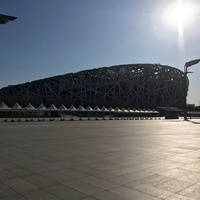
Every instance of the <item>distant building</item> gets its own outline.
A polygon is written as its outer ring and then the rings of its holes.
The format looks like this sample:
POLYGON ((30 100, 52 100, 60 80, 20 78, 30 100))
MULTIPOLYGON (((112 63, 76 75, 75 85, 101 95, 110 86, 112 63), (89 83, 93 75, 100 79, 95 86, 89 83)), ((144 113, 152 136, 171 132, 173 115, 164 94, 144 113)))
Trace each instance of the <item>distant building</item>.
POLYGON ((145 108, 168 107, 175 107, 180 108, 184 106, 184 73, 180 70, 176 68, 158 64, 130 64, 126 65, 121 65, 108 67, 98 68, 57 76, 52 77, 17 85, 5 87, 0 90, 0 99, 10 106, 14 105, 17 102, 25 107, 28 103, 32 103, 32 105, 37 106, 41 103, 47 106, 51 105, 52 103, 58 106, 64 104, 67 108, 71 105, 78 106, 80 105, 85 106, 100 106, 98 107, 106 106, 132 108, 145 108))

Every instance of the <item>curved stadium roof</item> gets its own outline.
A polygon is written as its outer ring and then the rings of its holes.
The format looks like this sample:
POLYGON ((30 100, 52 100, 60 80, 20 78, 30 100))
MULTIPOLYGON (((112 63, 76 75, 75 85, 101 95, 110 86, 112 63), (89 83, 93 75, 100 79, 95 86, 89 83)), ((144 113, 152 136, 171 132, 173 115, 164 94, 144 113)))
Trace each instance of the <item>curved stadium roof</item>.
POLYGON ((176 68, 164 65, 156 64, 129 64, 127 65, 120 65, 86 70, 75 73, 69 73, 64 75, 56 76, 39 80, 17 85, 5 87, 0 90, 0 96, 2 101, 9 105, 19 102, 22 105, 26 105, 30 103, 35 106, 37 106, 42 103, 46 106, 50 106, 53 102, 58 107, 63 104, 68 107, 71 105, 77 106, 96 106, 100 107, 105 106, 132 108, 154 108, 164 106, 182 107, 184 103, 183 101, 184 89, 184 75, 182 71, 176 68))

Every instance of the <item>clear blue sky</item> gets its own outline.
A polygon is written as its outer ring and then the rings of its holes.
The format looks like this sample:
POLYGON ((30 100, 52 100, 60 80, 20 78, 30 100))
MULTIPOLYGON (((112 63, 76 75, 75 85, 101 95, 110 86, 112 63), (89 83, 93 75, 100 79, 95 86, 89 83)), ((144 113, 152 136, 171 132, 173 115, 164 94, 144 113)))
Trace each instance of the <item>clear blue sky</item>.
MULTIPOLYGON (((188 0, 190 4, 195 5, 195 18, 188 25, 183 27, 184 36, 182 36, 184 42, 181 46, 177 25, 174 21, 170 26, 164 19, 163 15, 170 4, 179 0, 29 0, 0 0, 0 13, 16 16, 17 20, 10 22, 6 25, 0 25, 0 88, 9 85, 16 84, 77 71, 93 68, 123 64, 140 63, 158 63, 176 67, 182 70, 185 62, 195 59, 200 58, 200 25, 198 20, 200 17, 200 0, 188 0)), ((200 94, 199 90, 200 76, 200 64, 191 67, 194 74, 189 74, 190 82, 190 90, 188 99, 189 103, 195 103, 200 106, 200 94)), ((185 4, 186 0, 182 0, 185 4)))

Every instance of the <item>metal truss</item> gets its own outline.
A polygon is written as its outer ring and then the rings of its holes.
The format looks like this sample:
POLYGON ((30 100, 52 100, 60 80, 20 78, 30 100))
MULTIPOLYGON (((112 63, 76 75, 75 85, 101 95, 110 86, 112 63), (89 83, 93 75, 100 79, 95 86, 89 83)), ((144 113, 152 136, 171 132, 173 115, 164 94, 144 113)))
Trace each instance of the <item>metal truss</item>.
POLYGON ((7 105, 11 106, 18 102, 20 105, 25 106, 29 103, 35 106, 37 106, 42 103, 47 106, 51 105, 52 103, 57 106, 63 104, 68 107, 71 105, 78 106, 80 105, 85 106, 89 105, 93 107, 98 106, 100 107, 105 106, 132 108, 154 108, 167 106, 168 107, 176 107, 180 108, 183 107, 184 101, 184 73, 179 69, 158 64, 131 64, 127 65, 122 65, 100 68, 62 75, 12 86, 5 87, 0 90, 1 101, 4 101, 7 105))

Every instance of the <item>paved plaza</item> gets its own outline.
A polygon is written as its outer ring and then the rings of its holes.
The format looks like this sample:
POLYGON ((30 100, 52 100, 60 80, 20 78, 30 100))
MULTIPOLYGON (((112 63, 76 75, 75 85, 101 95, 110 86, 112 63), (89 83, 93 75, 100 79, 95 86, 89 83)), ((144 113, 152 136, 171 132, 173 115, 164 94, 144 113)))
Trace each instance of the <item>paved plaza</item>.
POLYGON ((200 120, 194 120, 187 122, 181 120, 162 120, 98 120, 68 121, 20 122, 0 122, 0 199, 9 200, 110 200, 191 200, 200 200, 200 120))

